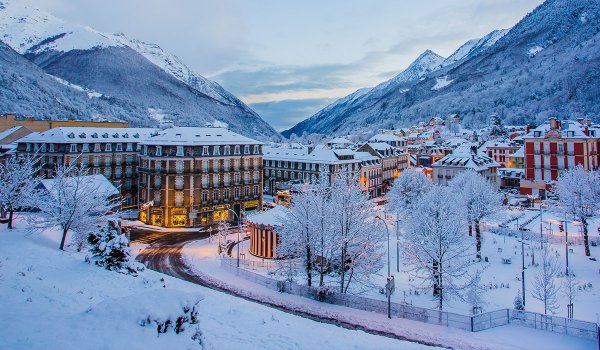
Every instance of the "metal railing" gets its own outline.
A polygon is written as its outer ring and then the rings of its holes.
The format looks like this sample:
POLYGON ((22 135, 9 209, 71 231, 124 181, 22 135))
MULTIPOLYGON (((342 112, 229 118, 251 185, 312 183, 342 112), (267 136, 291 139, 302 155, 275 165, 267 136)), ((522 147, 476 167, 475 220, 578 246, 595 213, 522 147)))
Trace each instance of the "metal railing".
MULTIPOLYGON (((591 339, 598 339, 598 325, 593 322, 584 321, 555 316, 545 315, 529 311, 509 309, 502 309, 471 316, 425 308, 402 303, 391 302, 391 313, 393 317, 408 319, 421 322, 466 330, 473 332, 481 331, 510 324, 591 339)), ((328 303, 381 314, 387 315, 387 301, 363 297, 355 295, 330 292, 325 295, 315 288, 287 281, 280 281, 245 269, 245 267, 255 270, 272 270, 278 265, 271 261, 240 261, 240 268, 236 268, 236 259, 224 257, 221 260, 221 266, 242 278, 262 285, 271 289, 328 303)))

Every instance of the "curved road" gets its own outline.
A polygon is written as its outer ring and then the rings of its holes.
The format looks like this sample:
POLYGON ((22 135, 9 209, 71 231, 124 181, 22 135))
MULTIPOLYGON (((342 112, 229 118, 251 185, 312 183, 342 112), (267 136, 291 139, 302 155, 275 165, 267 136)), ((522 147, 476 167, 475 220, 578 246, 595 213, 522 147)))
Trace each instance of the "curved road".
POLYGON ((131 240, 149 244, 135 259, 146 265, 149 269, 221 292, 253 302, 291 314, 319 322, 326 323, 353 330, 360 330, 368 333, 430 346, 442 346, 444 345, 419 340, 411 339, 389 332, 385 332, 363 326, 308 312, 292 310, 281 305, 249 297, 210 283, 197 276, 185 263, 181 253, 184 246, 191 242, 208 237, 208 233, 180 232, 163 232, 147 231, 137 228, 131 228, 131 240))

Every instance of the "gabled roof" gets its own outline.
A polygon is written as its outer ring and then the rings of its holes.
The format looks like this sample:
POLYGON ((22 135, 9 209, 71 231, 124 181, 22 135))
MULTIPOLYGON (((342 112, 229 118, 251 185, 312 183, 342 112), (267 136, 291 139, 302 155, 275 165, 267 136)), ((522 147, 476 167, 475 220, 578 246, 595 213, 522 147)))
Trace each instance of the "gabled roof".
POLYGON ((499 164, 491 158, 485 155, 472 153, 470 148, 461 146, 452 153, 440 159, 433 164, 432 167, 453 167, 471 169, 477 171, 485 170, 491 167, 499 167, 499 164))
POLYGON ((147 145, 180 145, 185 146, 208 145, 231 145, 242 144, 259 145, 263 143, 241 135, 224 128, 206 127, 176 127, 163 130, 152 134, 141 143, 147 145))
POLYGON ((376 134, 369 139, 369 141, 380 142, 400 142, 404 140, 404 138, 399 137, 393 134, 376 134))
POLYGON ((338 154, 346 156, 355 154, 354 151, 347 149, 336 149, 334 150, 326 148, 322 149, 314 149, 312 152, 308 153, 308 149, 294 149, 265 146, 263 149, 263 158, 266 160, 277 160, 290 161, 325 164, 348 164, 361 162, 360 160, 352 159, 341 160, 338 158, 338 154))

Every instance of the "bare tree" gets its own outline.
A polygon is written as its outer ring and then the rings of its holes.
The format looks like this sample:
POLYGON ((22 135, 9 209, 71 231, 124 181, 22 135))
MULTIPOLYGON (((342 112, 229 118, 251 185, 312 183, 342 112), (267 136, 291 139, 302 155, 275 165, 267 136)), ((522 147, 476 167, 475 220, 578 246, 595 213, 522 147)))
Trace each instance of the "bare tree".
POLYGON ((108 220, 119 219, 120 195, 112 189, 103 187, 101 182, 88 174, 87 169, 74 163, 57 165, 55 177, 45 181, 45 189, 38 192, 33 201, 34 206, 39 209, 42 215, 42 221, 38 223, 41 228, 60 227, 63 232, 59 249, 63 250, 68 232, 72 231, 77 235, 87 237, 88 233, 103 225, 108 220))
POLYGON ((559 177, 555 187, 555 190, 558 195, 560 204, 565 212, 574 216, 576 220, 580 221, 583 228, 584 246, 586 257, 591 255, 589 246, 588 219, 593 216, 600 206, 600 171, 594 171, 587 172, 580 164, 573 168, 565 171, 559 177))
POLYGON ((562 288, 564 295, 568 300, 568 317, 573 319, 573 304, 579 294, 579 289, 580 284, 572 270, 573 269, 568 268, 568 274, 565 275, 563 279, 562 288))
POLYGON ((464 299, 467 292, 472 294, 468 296, 472 301, 477 299, 473 293, 478 293, 478 289, 470 287, 479 281, 480 271, 473 267, 472 255, 474 250, 463 230, 465 220, 464 207, 457 204, 456 194, 449 188, 435 185, 417 203, 408 223, 405 237, 406 241, 403 253, 403 259, 410 273, 420 284, 414 286, 427 290, 432 290, 434 295, 438 298, 438 308, 442 310, 445 301, 454 297, 464 299))
POLYGON ((38 175, 40 169, 39 164, 39 157, 30 155, 26 156, 13 156, 0 163, 0 205, 8 214, 8 229, 13 229, 13 224, 14 212, 20 207, 28 205, 31 198, 35 192, 35 188, 38 184, 42 177, 38 175))
POLYGON ((547 244, 543 244, 540 253, 540 266, 534 277, 532 292, 532 297, 544 303, 544 313, 546 314, 549 312, 554 313, 558 308, 558 302, 557 295, 560 290, 560 286, 556 283, 556 279, 561 270, 561 265, 556 255, 551 252, 547 244))

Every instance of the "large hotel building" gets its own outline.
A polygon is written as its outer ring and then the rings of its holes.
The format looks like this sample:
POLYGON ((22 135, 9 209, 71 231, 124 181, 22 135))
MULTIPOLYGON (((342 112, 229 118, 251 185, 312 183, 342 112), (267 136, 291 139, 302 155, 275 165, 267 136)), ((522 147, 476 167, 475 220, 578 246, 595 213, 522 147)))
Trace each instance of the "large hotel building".
POLYGON ((167 227, 198 227, 213 224, 223 220, 236 221, 244 210, 262 208, 262 166, 263 162, 262 143, 240 135, 223 128, 193 128, 173 128, 155 132, 141 142, 141 148, 139 158, 139 182, 140 220, 151 225, 167 227))

